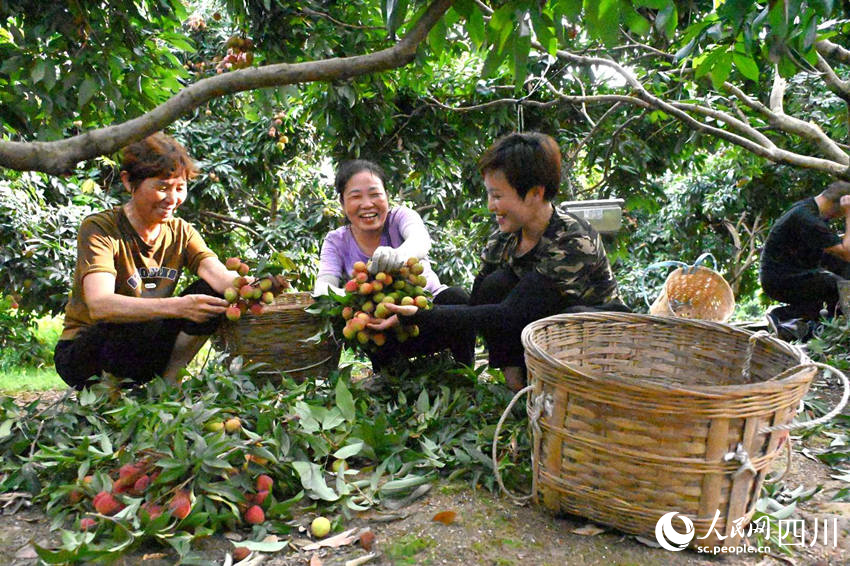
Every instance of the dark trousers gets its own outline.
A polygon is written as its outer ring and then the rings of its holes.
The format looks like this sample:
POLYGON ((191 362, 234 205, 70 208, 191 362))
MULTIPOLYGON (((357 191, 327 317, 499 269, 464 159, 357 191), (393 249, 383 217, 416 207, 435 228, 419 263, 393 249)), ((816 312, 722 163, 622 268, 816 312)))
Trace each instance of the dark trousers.
MULTIPOLYGON (((157 319, 143 322, 127 323, 100 323, 81 329, 73 339, 58 341, 54 354, 54 360, 57 373, 71 387, 82 389, 90 378, 105 371, 123 379, 128 379, 137 384, 143 384, 163 373, 172 354, 177 336, 181 331, 191 335, 208 336, 214 332, 221 321, 221 315, 203 323, 196 323, 186 319, 157 319)), ((192 294, 205 294, 221 297, 204 280, 198 280, 183 291, 180 296, 192 294)))
POLYGON ((764 291, 770 298, 788 304, 772 311, 782 321, 794 318, 802 318, 810 320, 818 320, 820 311, 825 305, 830 314, 836 312, 839 300, 838 282, 850 278, 850 264, 830 254, 824 253, 821 262, 821 268, 787 276, 776 276, 770 273, 762 273, 762 286, 764 291))
POLYGON ((500 314, 497 319, 481 325, 478 329, 487 344, 489 365, 498 368, 514 366, 525 368, 524 348, 521 339, 521 334, 526 325, 536 320, 557 314, 608 311, 630 312, 621 302, 596 306, 580 305, 565 305, 564 300, 552 282, 538 273, 529 273, 520 280, 511 270, 498 269, 479 281, 474 286, 469 305, 500 305, 500 314), (534 297, 530 302, 527 297, 534 297))
MULTIPOLYGON (((459 335, 446 329, 420 326, 420 333, 416 338, 400 343, 393 341, 393 347, 381 347, 368 355, 375 373, 379 372, 383 367, 395 364, 401 359, 405 359, 446 350, 450 350, 455 361, 459 364, 472 367, 474 363, 474 354, 475 338, 474 334, 459 335)), ((469 303, 470 296, 468 292, 460 287, 453 286, 445 289, 433 297, 434 305, 464 305, 469 303)))

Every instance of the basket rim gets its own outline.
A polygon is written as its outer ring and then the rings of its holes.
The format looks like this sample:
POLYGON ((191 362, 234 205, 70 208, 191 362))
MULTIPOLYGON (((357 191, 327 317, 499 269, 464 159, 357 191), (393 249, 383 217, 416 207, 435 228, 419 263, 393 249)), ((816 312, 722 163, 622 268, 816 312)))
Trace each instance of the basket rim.
POLYGON ((543 318, 528 324, 523 330, 521 336, 522 343, 527 353, 531 352, 561 370, 566 370, 587 380, 602 384, 616 384, 627 389, 635 389, 636 383, 640 383, 640 390, 647 392, 652 391, 665 393, 678 392, 714 398, 720 396, 727 397, 731 394, 746 395, 764 391, 766 387, 774 389, 777 384, 790 385, 796 382, 810 382, 810 378, 801 375, 802 370, 790 371, 801 365, 810 363, 811 359, 799 348, 772 336, 767 335, 759 337, 779 349, 797 359, 797 365, 787 368, 769 380, 750 383, 729 385, 703 385, 665 384, 652 380, 627 379, 615 374, 593 374, 575 367, 550 355, 531 340, 532 334, 541 328, 556 323, 566 323, 574 321, 623 322, 637 322, 661 324, 671 326, 695 326, 707 330, 712 330, 741 335, 747 339, 755 333, 724 323, 702 320, 634 313, 601 311, 580 313, 562 313, 543 318))

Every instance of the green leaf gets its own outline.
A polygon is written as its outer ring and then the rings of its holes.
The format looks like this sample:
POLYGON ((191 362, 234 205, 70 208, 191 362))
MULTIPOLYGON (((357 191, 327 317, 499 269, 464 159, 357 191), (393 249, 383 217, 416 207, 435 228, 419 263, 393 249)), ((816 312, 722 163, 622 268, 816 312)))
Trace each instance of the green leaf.
POLYGON ((345 419, 350 422, 355 420, 356 416, 356 412, 353 397, 344 380, 343 379, 339 379, 335 388, 336 405, 345 419))
POLYGON ((562 15, 571 22, 577 22, 582 9, 582 0, 559 0, 554 3, 553 10, 556 15, 562 15))
POLYGON ((471 13, 467 21, 467 31, 471 40, 475 46, 480 47, 484 42, 486 38, 485 24, 483 15, 480 9, 476 7, 471 13))
POLYGON ((328 411, 324 418, 322 422, 322 430, 331 430, 342 424, 347 421, 346 420, 337 406, 328 411))
POLYGON ((428 44, 437 56, 441 55, 445 49, 447 42, 446 35, 447 37, 447 31, 445 21, 441 18, 432 28, 429 32, 428 37, 428 44))
POLYGON ((336 501, 339 497, 332 489, 327 486, 322 469, 316 464, 312 462, 302 461, 296 461, 291 464, 298 474, 301 480, 302 486, 308 493, 313 495, 317 498, 327 501, 336 501))
POLYGON ((619 0, 585 0, 584 7, 589 31, 592 37, 599 39, 606 45, 610 46, 615 44, 619 37, 619 32, 620 16, 619 11, 620 5, 619 0))
POLYGON ((89 102, 97 89, 97 83, 90 77, 86 77, 80 87, 78 97, 78 107, 81 108, 89 102))
POLYGON ((670 2, 667 6, 658 12, 654 25, 657 31, 664 33, 668 39, 672 39, 674 37, 676 28, 678 24, 678 12, 674 3, 670 2))
POLYGON ((43 59, 36 62, 36 63, 31 73, 31 78, 34 84, 38 83, 44 76, 46 67, 46 63, 43 59))
POLYGON ((12 419, 5 419, 0 426, 0 440, 1 440, 11 435, 11 428, 15 421, 12 419))
POLYGON ((493 76, 505 58, 506 52, 495 48, 490 50, 489 51, 484 62, 481 73, 482 77, 485 78, 493 76))
POLYGON ((241 541, 237 544, 246 548, 252 551, 265 552, 278 552, 284 549, 289 543, 289 541, 266 542, 258 541, 241 541))
POLYGON ((651 29, 651 24, 646 18, 636 11, 630 3, 626 0, 621 0, 620 9, 623 19, 627 27, 635 34, 642 36, 648 34, 651 29))
POLYGON ((333 457, 337 459, 344 460, 348 458, 356 455, 360 453, 364 447, 364 443, 360 440, 359 442, 347 445, 341 448, 334 453, 333 457))
POLYGON ((404 21, 407 13, 408 4, 408 0, 386 0, 385 4, 386 16, 386 25, 388 33, 391 37, 394 37, 395 33, 404 21))
POLYGON ((164 42, 182 51, 189 53, 195 53, 195 49, 191 41, 183 35, 170 32, 163 32, 158 35, 164 42))
POLYGON ((711 71, 710 76, 711 81, 714 88, 719 90, 728 78, 731 71, 732 61, 732 54, 728 52, 723 52, 721 56, 717 58, 714 66, 711 71))
POLYGON ((747 78, 757 82, 759 78, 759 69, 754 59, 747 55, 743 55, 736 52, 733 55, 733 61, 737 69, 747 78))
POLYGON ((633 4, 636 7, 647 7, 652 9, 661 10, 666 8, 673 4, 672 0, 634 0, 633 4))
POLYGON ((526 25, 523 21, 520 25, 521 32, 514 42, 513 51, 514 81, 517 91, 522 91, 527 75, 527 62, 531 44, 531 39, 526 25), (525 33, 521 33, 524 29, 525 33))

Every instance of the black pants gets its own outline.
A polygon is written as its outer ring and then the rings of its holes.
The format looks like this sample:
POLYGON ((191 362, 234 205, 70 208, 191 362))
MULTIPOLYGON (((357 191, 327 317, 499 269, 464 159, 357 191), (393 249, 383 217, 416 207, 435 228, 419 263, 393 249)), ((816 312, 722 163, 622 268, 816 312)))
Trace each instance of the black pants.
POLYGON ((763 272, 761 278, 763 290, 770 298, 788 304, 773 311, 780 320, 788 320, 794 318, 818 320, 820 311, 825 305, 830 314, 834 313, 839 300, 838 282, 850 278, 850 264, 830 254, 824 253, 821 262, 821 268, 791 275, 781 276, 763 272))
MULTIPOLYGON (((189 335, 208 336, 215 331, 222 319, 219 315, 203 323, 196 323, 186 319, 157 319, 143 322, 127 323, 100 323, 81 329, 73 339, 59 341, 54 352, 54 361, 57 373, 71 387, 82 389, 90 378, 106 371, 120 378, 132 380, 135 384, 143 384, 163 373, 172 354, 177 336, 181 331, 189 335)), ((205 294, 221 297, 204 280, 198 280, 183 291, 180 296, 192 294, 205 294)))
POLYGON ((480 325, 479 330, 487 344, 489 366, 499 368, 514 366, 525 368, 524 348, 521 341, 521 333, 527 324, 536 320, 557 314, 608 311, 619 311, 626 312, 630 310, 621 303, 594 306, 580 305, 565 306, 562 297, 553 284, 543 276, 536 273, 527 274, 521 281, 512 271, 498 269, 477 283, 473 290, 469 305, 489 305, 500 304, 502 313, 499 319, 480 325))
MULTIPOLYGON (((459 364, 472 367, 474 363, 475 334, 460 335, 437 328, 420 327, 420 333, 415 339, 409 339, 403 343, 394 342, 391 347, 381 347, 369 354, 373 369, 377 373, 384 367, 398 362, 398 360, 439 352, 445 350, 450 350, 455 361, 459 364)), ((445 289, 433 297, 434 305, 464 305, 469 303, 470 297, 469 293, 461 287, 452 286, 445 289)))

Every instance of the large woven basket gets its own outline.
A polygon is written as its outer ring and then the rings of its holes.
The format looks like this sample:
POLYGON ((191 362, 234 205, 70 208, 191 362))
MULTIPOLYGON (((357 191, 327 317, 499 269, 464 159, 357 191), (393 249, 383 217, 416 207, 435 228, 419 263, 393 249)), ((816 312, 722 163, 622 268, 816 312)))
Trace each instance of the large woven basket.
POLYGON ((310 376, 323 377, 338 367, 341 348, 331 339, 316 343, 304 341, 314 336, 321 330, 320 318, 304 310, 315 301, 308 292, 278 294, 273 304, 265 305, 263 313, 257 317, 248 313, 235 322, 225 322, 219 326, 215 340, 228 354, 228 360, 241 355, 247 363, 264 363, 256 372, 264 375, 287 373, 298 381, 310 376))
POLYGON ((816 371, 812 366, 796 367, 809 361, 798 349, 768 336, 753 337, 746 331, 711 322, 626 313, 582 313, 549 317, 528 325, 522 335, 529 375, 528 415, 540 414, 533 424, 533 496, 548 509, 576 514, 636 534, 653 538, 660 517, 674 511, 690 518, 699 538, 714 529, 708 538, 691 540, 691 545, 735 544, 734 520, 750 522, 763 480, 787 435, 787 430, 763 430, 790 422, 816 371), (726 537, 718 541, 715 531, 726 537))

